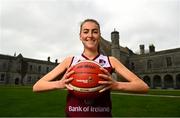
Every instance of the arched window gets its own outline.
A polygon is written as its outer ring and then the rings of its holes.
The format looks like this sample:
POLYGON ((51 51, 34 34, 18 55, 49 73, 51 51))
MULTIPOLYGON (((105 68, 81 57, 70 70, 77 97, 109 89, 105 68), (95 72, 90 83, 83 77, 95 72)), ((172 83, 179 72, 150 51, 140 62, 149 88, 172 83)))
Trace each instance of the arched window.
POLYGON ((19 78, 16 78, 15 81, 15 85, 18 85, 19 83, 19 78))
POLYGON ((5 74, 1 74, 0 82, 1 81, 5 81, 5 74))
POLYGON ((150 77, 148 76, 144 76, 143 79, 145 83, 149 86, 151 86, 150 77))
POLYGON ((168 74, 164 76, 164 87, 167 88, 173 88, 173 77, 170 75, 168 74))
POLYGON ((153 77, 154 81, 153 82, 154 88, 161 88, 161 82, 162 84, 161 79, 162 78, 158 75, 156 75, 153 77))

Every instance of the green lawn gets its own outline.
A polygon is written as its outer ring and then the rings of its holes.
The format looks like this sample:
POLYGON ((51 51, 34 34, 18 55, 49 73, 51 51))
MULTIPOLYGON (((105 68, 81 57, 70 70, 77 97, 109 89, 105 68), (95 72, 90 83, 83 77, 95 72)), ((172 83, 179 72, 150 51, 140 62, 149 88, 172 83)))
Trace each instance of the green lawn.
MULTIPOLYGON (((48 116, 55 117, 64 116, 64 110, 66 98, 66 91, 62 90, 53 91, 49 92, 37 93, 33 93, 31 87, 10 87, 0 86, 0 117, 8 117, 12 116, 17 117, 23 116, 24 117, 34 117, 32 116, 41 117, 39 116, 48 117, 48 116)), ((154 117, 152 116, 161 117, 179 117, 180 115, 180 91, 178 90, 151 90, 148 94, 154 95, 158 94, 165 95, 178 96, 176 97, 168 97, 148 96, 144 96, 124 95, 112 94, 113 112, 113 116, 116 117, 121 116, 138 117, 142 116, 147 117, 154 117)))

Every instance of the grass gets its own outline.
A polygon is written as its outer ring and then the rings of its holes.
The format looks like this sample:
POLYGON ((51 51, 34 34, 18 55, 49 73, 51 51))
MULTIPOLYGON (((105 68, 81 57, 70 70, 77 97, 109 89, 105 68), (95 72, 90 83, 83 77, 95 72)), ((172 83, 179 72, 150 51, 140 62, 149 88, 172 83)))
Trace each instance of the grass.
POLYGON ((53 117, 60 116, 64 116, 64 110, 66 98, 65 97, 66 92, 64 91, 55 91, 40 93, 33 93, 31 88, 4 88, 0 90, 1 97, 0 98, 1 103, 0 106, 0 116, 5 116, 9 117, 14 116, 18 117, 22 116, 26 117, 41 116, 47 117, 49 116, 53 117))
MULTIPOLYGON (((53 91, 41 93, 33 93, 31 87, 9 87, 1 86, 0 89, 0 117, 12 117, 10 116, 17 117, 63 117, 64 115, 64 110, 66 99, 66 91, 62 90, 53 91)), ((180 115, 180 92, 179 90, 151 90, 148 94, 155 95, 168 95, 179 96, 179 97, 164 97, 144 96, 124 95, 112 94, 113 116, 116 117, 122 116, 125 117, 159 117, 179 117, 180 115)))
POLYGON ((143 96, 133 96, 113 95, 113 115, 115 116, 119 116, 134 117, 176 117, 180 116, 180 112, 179 114, 180 108, 180 98, 159 97, 143 96), (119 110, 116 110, 117 109, 119 110))

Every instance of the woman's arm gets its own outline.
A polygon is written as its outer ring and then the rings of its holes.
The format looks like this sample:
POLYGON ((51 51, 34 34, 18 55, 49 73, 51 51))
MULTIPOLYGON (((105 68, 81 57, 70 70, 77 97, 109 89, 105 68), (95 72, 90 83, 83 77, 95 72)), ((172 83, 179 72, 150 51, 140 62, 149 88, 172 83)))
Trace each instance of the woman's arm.
MULTIPOLYGON (((71 62, 72 58, 73 57, 68 57, 51 71, 44 76, 34 84, 33 89, 34 92, 46 91, 50 90, 59 89, 61 89, 69 86, 65 85, 70 82, 73 79, 68 77, 74 72, 71 71, 70 73, 68 69, 67 73, 62 77, 62 79, 54 81, 51 80, 53 80, 59 76, 60 75, 64 73, 68 68, 71 62)), ((70 87, 69 89, 71 89, 70 87)))
MULTIPOLYGON (((105 89, 111 88, 113 90, 117 90, 127 92, 145 93, 147 93, 149 88, 147 84, 138 77, 132 72, 128 69, 118 60, 114 57, 109 57, 110 61, 110 62, 112 66, 115 70, 117 74, 121 76, 128 81, 126 82, 122 82, 114 80, 110 74, 104 69, 103 70, 106 75, 106 76, 102 77, 108 81, 104 82, 106 81, 103 82, 99 82, 103 84, 108 84, 110 85, 106 88, 105 89)), ((103 89, 102 91, 104 91, 103 89)))

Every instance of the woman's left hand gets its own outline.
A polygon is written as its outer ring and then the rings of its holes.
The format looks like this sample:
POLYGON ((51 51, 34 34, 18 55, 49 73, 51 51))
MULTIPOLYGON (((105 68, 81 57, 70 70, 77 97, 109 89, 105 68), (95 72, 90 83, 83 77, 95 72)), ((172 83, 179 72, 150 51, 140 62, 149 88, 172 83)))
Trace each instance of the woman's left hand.
POLYGON ((113 79, 111 74, 105 69, 104 68, 100 68, 104 74, 98 74, 98 76, 104 79, 104 81, 100 81, 97 83, 104 85, 106 85, 106 87, 105 87, 99 91, 100 93, 107 90, 112 88, 117 82, 117 81, 113 79))

